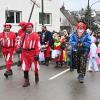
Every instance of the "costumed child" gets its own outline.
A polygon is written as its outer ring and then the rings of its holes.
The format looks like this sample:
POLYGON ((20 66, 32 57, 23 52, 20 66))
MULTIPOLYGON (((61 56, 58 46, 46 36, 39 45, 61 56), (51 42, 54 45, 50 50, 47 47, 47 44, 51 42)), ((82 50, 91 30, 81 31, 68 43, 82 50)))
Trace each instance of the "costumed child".
POLYGON ((55 33, 53 36, 54 42, 54 47, 52 51, 51 57, 52 57, 53 62, 56 62, 56 67, 58 67, 59 63, 59 61, 61 53, 61 45, 60 38, 59 34, 55 33))
POLYGON ((89 72, 93 71, 93 70, 97 72, 98 71, 99 71, 96 59, 98 58, 97 51, 96 38, 95 37, 91 39, 92 45, 91 43, 90 50, 90 56, 89 61, 88 70, 89 72))
POLYGON ((66 47, 66 40, 64 36, 61 36, 61 40, 60 38, 61 44, 61 54, 60 58, 61 66, 63 66, 64 62, 68 61, 67 60, 67 56, 66 47))

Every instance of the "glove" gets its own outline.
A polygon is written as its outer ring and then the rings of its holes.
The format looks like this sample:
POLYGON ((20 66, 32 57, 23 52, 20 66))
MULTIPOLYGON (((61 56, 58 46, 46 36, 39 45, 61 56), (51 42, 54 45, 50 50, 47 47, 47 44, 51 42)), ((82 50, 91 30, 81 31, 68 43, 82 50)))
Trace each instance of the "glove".
POLYGON ((18 48, 17 52, 19 55, 22 51, 22 49, 20 48, 18 48))
POLYGON ((78 43, 77 46, 79 48, 83 47, 83 44, 82 43, 78 43))
POLYGON ((39 60, 39 56, 37 55, 35 55, 34 58, 35 61, 38 61, 39 60))

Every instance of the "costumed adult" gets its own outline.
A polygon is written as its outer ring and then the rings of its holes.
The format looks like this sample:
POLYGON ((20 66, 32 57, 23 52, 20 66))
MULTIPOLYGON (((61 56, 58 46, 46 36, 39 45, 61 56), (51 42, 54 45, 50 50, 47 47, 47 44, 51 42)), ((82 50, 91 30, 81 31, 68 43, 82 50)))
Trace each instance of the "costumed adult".
POLYGON ((51 47, 53 44, 53 38, 51 32, 47 30, 46 26, 42 26, 42 32, 40 36, 41 49, 44 50, 45 64, 46 65, 48 66, 50 60, 51 54, 51 47))
MULTIPOLYGON (((33 32, 33 27, 34 27, 32 23, 27 23, 25 26, 25 35, 23 39, 22 37, 21 43, 24 43, 20 45, 23 47, 21 49, 22 53, 21 51, 22 63, 22 69, 24 73, 24 77, 25 81, 24 82, 23 87, 28 87, 30 85, 29 78, 29 71, 31 67, 34 69, 35 77, 35 82, 38 83, 39 79, 39 62, 38 64, 39 56, 39 48, 40 44, 39 46, 40 42, 40 39, 37 33, 35 32, 33 32)), ((17 50, 20 51, 20 49, 17 50)), ((16 46, 19 47, 21 46, 16 46)))
POLYGON ((12 25, 10 24, 5 24, 4 26, 4 30, 1 34, 0 32, 0 39, 2 50, 3 55, 6 63, 6 72, 4 74, 5 77, 8 78, 8 76, 14 75, 13 74, 11 67, 13 63, 13 60, 12 59, 15 48, 16 34, 15 33, 11 31, 12 25))
POLYGON ((72 65, 73 67, 71 68, 76 68, 77 69, 78 77, 78 78, 81 84, 82 83, 84 82, 84 77, 86 73, 86 68, 87 56, 89 52, 89 50, 91 43, 90 35, 86 32, 86 24, 82 22, 79 22, 76 26, 77 29, 76 32, 72 33, 72 35, 70 37, 69 42, 72 48, 71 51, 72 55, 71 53, 72 57, 72 65))
MULTIPOLYGON (((25 32, 25 28, 26 22, 22 21, 23 22, 20 22, 18 26, 22 27, 18 30, 16 41, 18 43, 20 43, 20 39, 24 37, 25 32)), ((22 64, 21 60, 21 56, 19 51, 18 54, 18 64, 16 65, 21 66, 21 62, 22 64)))

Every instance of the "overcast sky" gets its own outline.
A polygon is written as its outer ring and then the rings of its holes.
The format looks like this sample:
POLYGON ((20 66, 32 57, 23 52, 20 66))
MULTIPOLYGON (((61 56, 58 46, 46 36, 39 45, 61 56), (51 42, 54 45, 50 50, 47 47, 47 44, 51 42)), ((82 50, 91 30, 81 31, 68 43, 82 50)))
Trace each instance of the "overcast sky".
MULTIPOLYGON (((80 10, 82 8, 86 8, 88 3, 88 0, 58 0, 60 3, 60 7, 63 3, 63 1, 65 5, 68 10, 75 11, 80 10)), ((92 6, 92 10, 93 9, 100 11, 100 2, 97 3, 92 6)), ((100 0, 90 0, 90 5, 91 5, 96 2, 99 1, 100 1, 100 0)))

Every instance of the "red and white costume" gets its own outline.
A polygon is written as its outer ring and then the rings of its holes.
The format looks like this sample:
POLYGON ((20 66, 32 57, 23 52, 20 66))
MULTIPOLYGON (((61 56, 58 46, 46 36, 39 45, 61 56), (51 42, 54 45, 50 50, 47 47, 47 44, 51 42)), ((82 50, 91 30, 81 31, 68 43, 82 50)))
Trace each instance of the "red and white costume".
MULTIPOLYGON (((18 32, 16 42, 19 44, 17 46, 20 46, 19 42, 20 44, 21 42, 21 41, 25 33, 25 28, 26 22, 21 22, 20 21, 19 26, 22 28, 18 30, 18 32)), ((19 47, 17 47, 17 48, 18 48, 19 47)))
POLYGON ((11 66, 13 62, 12 59, 13 53, 15 49, 15 44, 16 36, 14 32, 7 32, 9 33, 5 32, 1 32, 3 33, 0 33, 0 39, 2 50, 6 63, 6 67, 7 71, 11 70, 11 66))
MULTIPOLYGON (((34 69, 35 73, 37 73, 39 69, 39 65, 37 60, 36 62, 34 59, 34 55, 39 55, 39 46, 40 42, 38 34, 35 32, 33 32, 29 34, 28 33, 24 33, 26 34, 25 37, 24 42, 23 43, 21 57, 22 55, 22 70, 25 71, 29 71, 29 70, 31 67, 31 65, 34 69)), ((20 43, 21 42, 23 41, 22 38, 23 39, 22 37, 20 43)), ((21 46, 16 46, 19 47, 21 46)))
MULTIPOLYGON (((26 22, 20 22, 18 26, 20 26, 22 28, 18 30, 17 39, 16 37, 16 42, 18 45, 19 47, 21 45, 20 42, 22 39, 25 33, 25 28, 26 22)), ((18 58, 19 58, 21 62, 22 60, 22 58, 20 54, 18 54, 18 58)), ((17 46, 17 48, 18 48, 18 47, 17 46)))
POLYGON ((26 22, 21 22, 20 21, 19 26, 22 28, 18 30, 18 35, 16 36, 23 36, 24 35, 26 22))

